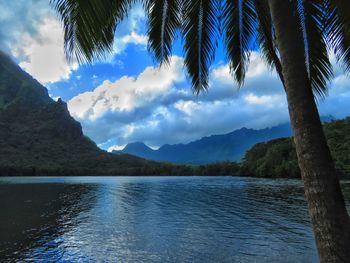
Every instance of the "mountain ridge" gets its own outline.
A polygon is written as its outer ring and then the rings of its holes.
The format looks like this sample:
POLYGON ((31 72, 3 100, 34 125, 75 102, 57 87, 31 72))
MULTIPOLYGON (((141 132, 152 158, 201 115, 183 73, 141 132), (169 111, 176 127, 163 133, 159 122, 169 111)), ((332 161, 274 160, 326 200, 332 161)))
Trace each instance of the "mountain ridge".
POLYGON ((206 164, 214 162, 229 161, 239 161, 247 150, 255 144, 277 138, 288 137, 292 134, 290 125, 287 123, 276 126, 257 130, 244 127, 226 134, 221 134, 206 136, 198 140, 193 141, 186 144, 175 144, 171 145, 167 144, 163 145, 158 149, 154 150, 142 142, 136 142, 127 144, 123 150, 113 151, 113 153, 126 153, 135 155, 147 159, 159 161, 165 161, 182 164, 193 164, 197 165, 202 164, 206 164))
MULTIPOLYGON (((202 165, 218 162, 232 161, 236 162, 240 161, 248 150, 256 144, 269 141, 274 139, 285 138, 292 136, 292 132, 290 123, 285 123, 274 126, 260 129, 255 129, 243 127, 225 134, 217 134, 203 137, 197 140, 192 141, 186 144, 182 143, 170 145, 171 144, 165 144, 155 150, 151 148, 142 142, 136 142, 127 144, 122 150, 116 151, 111 151, 114 153, 127 153, 150 160, 163 161, 179 164, 202 165)), ((322 116, 321 119, 324 122, 328 122, 334 120, 334 117, 330 116, 322 116)))
POLYGON ((71 116, 66 103, 60 99, 54 101, 49 95, 47 89, 22 69, 7 55, 0 51, 0 172, 0 176, 19 175, 147 175, 172 174, 173 167, 126 154, 121 154, 117 156, 99 149, 94 142, 83 134, 81 124, 71 116))

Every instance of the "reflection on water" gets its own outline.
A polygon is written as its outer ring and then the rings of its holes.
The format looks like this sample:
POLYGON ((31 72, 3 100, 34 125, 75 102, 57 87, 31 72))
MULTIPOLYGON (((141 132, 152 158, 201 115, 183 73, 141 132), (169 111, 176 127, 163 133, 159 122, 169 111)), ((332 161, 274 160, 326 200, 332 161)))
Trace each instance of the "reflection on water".
MULTIPOLYGON (((19 177, 15 178, 0 178, 0 257, 2 261, 41 260, 47 261, 92 262, 217 262, 317 262, 317 255, 304 199, 301 181, 292 180, 266 180, 250 178, 218 177, 75 177, 38 178, 19 177)), ((344 191, 348 200, 350 196, 350 184, 343 184, 344 191)))
MULTIPOLYGON (((19 259, 32 258, 42 259, 43 254, 56 247, 60 242, 60 236, 66 231, 73 227, 73 221, 79 220, 78 216, 81 211, 91 208, 94 202, 93 197, 89 196, 92 186, 55 184, 0 184, 0 255, 1 261, 11 259, 14 261, 19 259), (27 251, 35 252, 33 255, 26 255, 27 251)), ((60 255, 56 254, 53 259, 60 255)))

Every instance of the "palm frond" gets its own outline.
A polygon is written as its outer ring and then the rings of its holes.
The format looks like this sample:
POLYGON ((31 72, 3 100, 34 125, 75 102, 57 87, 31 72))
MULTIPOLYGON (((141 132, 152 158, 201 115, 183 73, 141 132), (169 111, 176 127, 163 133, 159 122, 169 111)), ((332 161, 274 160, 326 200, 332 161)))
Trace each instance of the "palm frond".
POLYGON ((303 15, 301 18, 303 20, 302 25, 304 34, 305 50, 305 59, 311 86, 314 92, 321 96, 327 93, 327 84, 333 76, 333 72, 331 63, 329 59, 327 45, 324 33, 325 6, 325 2, 322 0, 302 0, 300 3, 303 15))
POLYGON ((264 59, 267 64, 270 68, 270 69, 274 68, 279 76, 284 86, 284 78, 282 72, 282 67, 280 61, 276 44, 274 40, 275 38, 272 25, 270 12, 269 7, 270 6, 260 0, 254 0, 254 3, 257 16, 258 24, 258 31, 257 40, 260 46, 261 52, 264 59))
POLYGON ((327 13, 327 21, 325 26, 325 30, 326 37, 330 47, 334 52, 338 61, 343 64, 344 68, 347 72, 350 72, 350 11, 350 1, 344 0, 328 0, 327 13))
POLYGON ((225 36, 225 43, 228 57, 230 61, 230 69, 239 85, 243 84, 249 60, 252 39, 256 30, 256 18, 254 6, 254 2, 251 0, 229 0, 225 2, 223 14, 223 28, 225 36))
POLYGON ((156 59, 161 62, 169 62, 169 58, 171 54, 172 46, 176 33, 180 26, 180 0, 149 0, 146 7, 146 11, 148 14, 148 44, 149 48, 154 54, 156 59))
POLYGON ((220 21, 219 20, 220 1, 214 0, 195 0, 191 1, 185 1, 183 9, 184 10, 182 28, 185 42, 184 45, 185 57, 184 62, 188 72, 192 80, 192 86, 195 92, 197 93, 208 88, 209 66, 214 58, 215 52, 217 46, 218 32, 220 21))
POLYGON ((89 62, 96 58, 103 58, 106 52, 111 52, 113 47, 113 43, 116 25, 127 15, 127 12, 134 0, 120 0, 116 1, 104 0, 95 1, 77 0, 51 0, 50 2, 59 15, 60 18, 63 24, 64 32, 65 53, 68 59, 77 58, 79 62, 87 61, 89 62))

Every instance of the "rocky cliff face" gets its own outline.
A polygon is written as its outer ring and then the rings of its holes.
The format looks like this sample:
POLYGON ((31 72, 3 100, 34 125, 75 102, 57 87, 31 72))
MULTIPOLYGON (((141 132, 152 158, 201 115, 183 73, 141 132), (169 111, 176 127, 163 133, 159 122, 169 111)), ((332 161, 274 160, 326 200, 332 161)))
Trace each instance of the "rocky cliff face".
POLYGON ((116 156, 100 150, 92 141, 83 134, 81 125, 71 117, 66 103, 59 99, 55 101, 50 98, 46 89, 18 66, 4 53, 0 52, 0 175, 97 175, 120 174, 149 174, 161 172, 161 166, 155 162, 151 162, 125 154, 116 156))

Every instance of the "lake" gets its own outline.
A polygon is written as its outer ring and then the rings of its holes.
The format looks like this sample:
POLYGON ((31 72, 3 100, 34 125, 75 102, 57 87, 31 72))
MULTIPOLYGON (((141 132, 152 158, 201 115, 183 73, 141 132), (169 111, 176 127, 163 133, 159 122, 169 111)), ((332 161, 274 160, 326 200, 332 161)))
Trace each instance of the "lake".
MULTIPOLYGON (((297 180, 278 179, 277 180, 237 177, 0 177, 0 258, 2 262, 33 261, 50 262, 270 262, 318 262, 317 254, 303 193, 302 182, 297 180)), ((350 183, 342 183, 348 205, 350 201, 350 183)))

